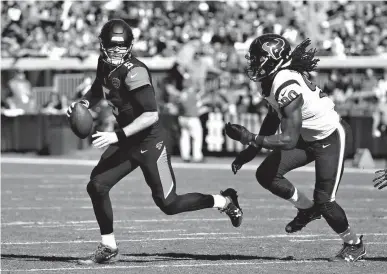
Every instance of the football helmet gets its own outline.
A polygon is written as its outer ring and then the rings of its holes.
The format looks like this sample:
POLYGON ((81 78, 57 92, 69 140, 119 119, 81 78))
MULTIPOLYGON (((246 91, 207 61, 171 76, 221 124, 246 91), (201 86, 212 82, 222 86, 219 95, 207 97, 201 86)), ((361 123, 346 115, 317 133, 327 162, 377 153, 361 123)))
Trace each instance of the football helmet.
POLYGON ((120 19, 112 19, 105 24, 102 28, 99 36, 100 44, 100 48, 102 60, 111 65, 118 66, 122 64, 130 58, 134 38, 132 30, 130 26, 124 21, 120 19))
POLYGON ((271 34, 265 34, 256 38, 251 44, 248 53, 245 57, 248 61, 248 66, 246 70, 247 74, 251 80, 256 81, 260 81, 276 72, 281 68, 286 66, 290 64, 291 59, 290 55, 291 51, 291 47, 289 42, 283 37, 279 35, 270 33, 271 34))

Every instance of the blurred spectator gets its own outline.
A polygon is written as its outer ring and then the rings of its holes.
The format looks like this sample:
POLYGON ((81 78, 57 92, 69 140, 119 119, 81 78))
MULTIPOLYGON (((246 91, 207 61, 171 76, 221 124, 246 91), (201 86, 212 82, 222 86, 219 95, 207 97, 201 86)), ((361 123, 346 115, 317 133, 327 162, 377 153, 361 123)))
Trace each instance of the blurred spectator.
POLYGON ((374 93, 377 100, 376 107, 376 109, 373 114, 373 136, 376 137, 380 137, 383 135, 387 135, 387 72, 384 73, 384 78, 379 80, 378 84, 374 90, 374 93))
POLYGON ((24 114, 26 112, 22 109, 17 107, 16 103, 15 102, 13 94, 7 90, 5 92, 3 89, 2 93, 1 108, 1 113, 6 116, 13 117, 11 116, 16 116, 24 114))
POLYGON ((56 92, 51 92, 49 101, 44 104, 42 110, 41 108, 41 113, 48 114, 64 114, 68 108, 68 104, 67 99, 65 95, 60 95, 56 92))
POLYGON ((346 55, 365 55, 386 54, 387 34, 387 5, 382 1, 328 1, 324 2, 306 1, 225 1, 164 1, 130 1, 112 0, 103 1, 3 1, 1 13, 2 48, 1 57, 19 56, 47 56, 53 58, 68 56, 86 57, 91 52, 97 52, 99 47, 98 36, 101 26, 111 18, 116 17, 124 19, 132 26, 136 41, 134 51, 140 56, 174 56, 188 42, 194 39, 199 40, 206 45, 211 45, 222 69, 228 68, 224 60, 232 56, 232 52, 248 45, 252 38, 267 32, 282 34, 289 39, 293 46, 306 37, 312 37, 322 54, 345 56, 346 55))
POLYGON ((92 73, 85 73, 85 76, 81 84, 79 84, 76 88, 75 93, 75 100, 81 99, 89 90, 91 87, 94 80, 92 73))
POLYGON ((166 77, 163 80, 164 93, 161 100, 164 104, 164 111, 170 114, 177 115, 178 113, 178 106, 182 89, 183 89, 184 78, 188 78, 189 76, 186 70, 183 66, 176 62, 168 72, 166 77))
POLYGON ((13 76, 7 83, 8 88, 9 92, 7 94, 9 105, 13 109, 19 109, 23 110, 23 113, 32 113, 36 111, 36 103, 32 89, 31 84, 25 75, 23 71, 15 71, 13 76))
POLYGON ((198 101, 199 93, 200 89, 194 83, 190 77, 186 77, 183 82, 183 88, 180 94, 179 102, 179 115, 178 119, 181 130, 180 139, 180 152, 182 160, 187 162, 192 160, 192 162, 199 162, 203 161, 202 147, 203 139, 203 130, 199 116, 199 110, 198 101), (191 152, 191 137, 192 139, 192 157, 190 156, 191 152))

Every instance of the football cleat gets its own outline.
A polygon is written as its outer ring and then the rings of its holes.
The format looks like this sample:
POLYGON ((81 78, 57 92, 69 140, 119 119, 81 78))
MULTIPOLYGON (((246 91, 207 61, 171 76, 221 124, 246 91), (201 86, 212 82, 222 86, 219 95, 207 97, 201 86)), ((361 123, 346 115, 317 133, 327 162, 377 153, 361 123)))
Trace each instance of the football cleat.
POLYGON ((287 233, 293 233, 299 231, 303 228, 309 223, 317 219, 321 219, 321 214, 314 209, 314 207, 313 207, 309 209, 298 209, 298 212, 296 216, 291 222, 286 225, 285 229, 287 233))
POLYGON ((220 209, 220 211, 226 213, 230 219, 234 227, 238 227, 241 225, 243 217, 243 212, 239 205, 238 200, 237 192, 233 189, 229 188, 224 191, 221 191, 220 194, 225 197, 229 198, 231 202, 222 209, 220 209))
POLYGON ((363 242, 362 237, 363 239, 363 235, 361 235, 360 238, 360 243, 356 244, 352 244, 344 243, 342 248, 335 257, 334 257, 328 260, 332 262, 341 261, 350 262, 354 262, 361 259, 366 255, 366 251, 363 242))
POLYGON ((84 259, 82 259, 78 260, 78 264, 86 265, 97 264, 107 264, 112 263, 117 261, 118 248, 114 249, 108 246, 101 243, 100 243, 97 248, 97 249, 91 256, 84 259))

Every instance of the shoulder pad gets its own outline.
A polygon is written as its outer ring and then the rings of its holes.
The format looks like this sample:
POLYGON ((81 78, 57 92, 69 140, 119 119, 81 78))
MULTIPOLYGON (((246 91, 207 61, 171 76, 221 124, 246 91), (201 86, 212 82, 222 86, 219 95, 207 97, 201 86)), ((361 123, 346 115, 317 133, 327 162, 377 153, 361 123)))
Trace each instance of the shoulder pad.
POLYGON ((284 107, 298 97, 301 93, 301 87, 300 78, 298 74, 292 71, 288 70, 283 70, 278 73, 273 83, 272 91, 273 91, 275 99, 278 103, 280 107, 284 107))
POLYGON ((133 66, 128 72, 125 79, 125 82, 129 89, 129 90, 133 90, 142 86, 149 85, 151 85, 151 81, 149 75, 149 74, 146 68, 139 66, 133 66))

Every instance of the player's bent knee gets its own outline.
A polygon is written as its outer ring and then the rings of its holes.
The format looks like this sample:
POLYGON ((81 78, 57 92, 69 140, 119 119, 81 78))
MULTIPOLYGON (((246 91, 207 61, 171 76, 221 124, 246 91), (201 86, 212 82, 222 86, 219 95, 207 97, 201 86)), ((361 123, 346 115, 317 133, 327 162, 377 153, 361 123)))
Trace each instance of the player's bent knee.
POLYGON ((259 184, 266 189, 270 189, 270 187, 272 183, 272 178, 268 178, 267 174, 265 174, 264 170, 262 168, 258 168, 256 172, 256 178, 259 184))
POLYGON ((256 173, 256 177, 261 186, 268 190, 275 195, 281 198, 286 199, 290 199, 294 193, 295 189, 293 185, 286 181, 285 181, 283 176, 278 174, 273 178, 268 176, 267 175, 261 168, 258 168, 256 173))
POLYGON ((157 197, 153 197, 155 204, 159 207, 161 211, 167 215, 174 215, 180 212, 177 212, 177 208, 175 207, 174 202, 170 202, 169 204, 166 204, 165 200, 161 198, 157 197))
POLYGON ((327 222, 336 233, 341 233, 345 231, 348 227, 349 226, 347 218, 345 213, 343 209, 334 201, 327 201, 329 202, 319 203, 315 204, 317 208, 321 214, 326 220, 327 222))
POLYGON ((176 210, 176 206, 175 208, 173 204, 173 203, 166 206, 158 207, 167 215, 174 215, 180 213, 176 210))
POLYGON ((110 192, 110 187, 107 187, 100 179, 94 178, 92 179, 91 179, 86 188, 89 195, 90 196, 103 196, 110 192))
POLYGON ((174 204, 175 203, 171 203, 167 205, 163 203, 159 205, 158 206, 162 212, 166 214, 167 215, 174 215, 180 213, 177 210, 177 209, 174 204))

